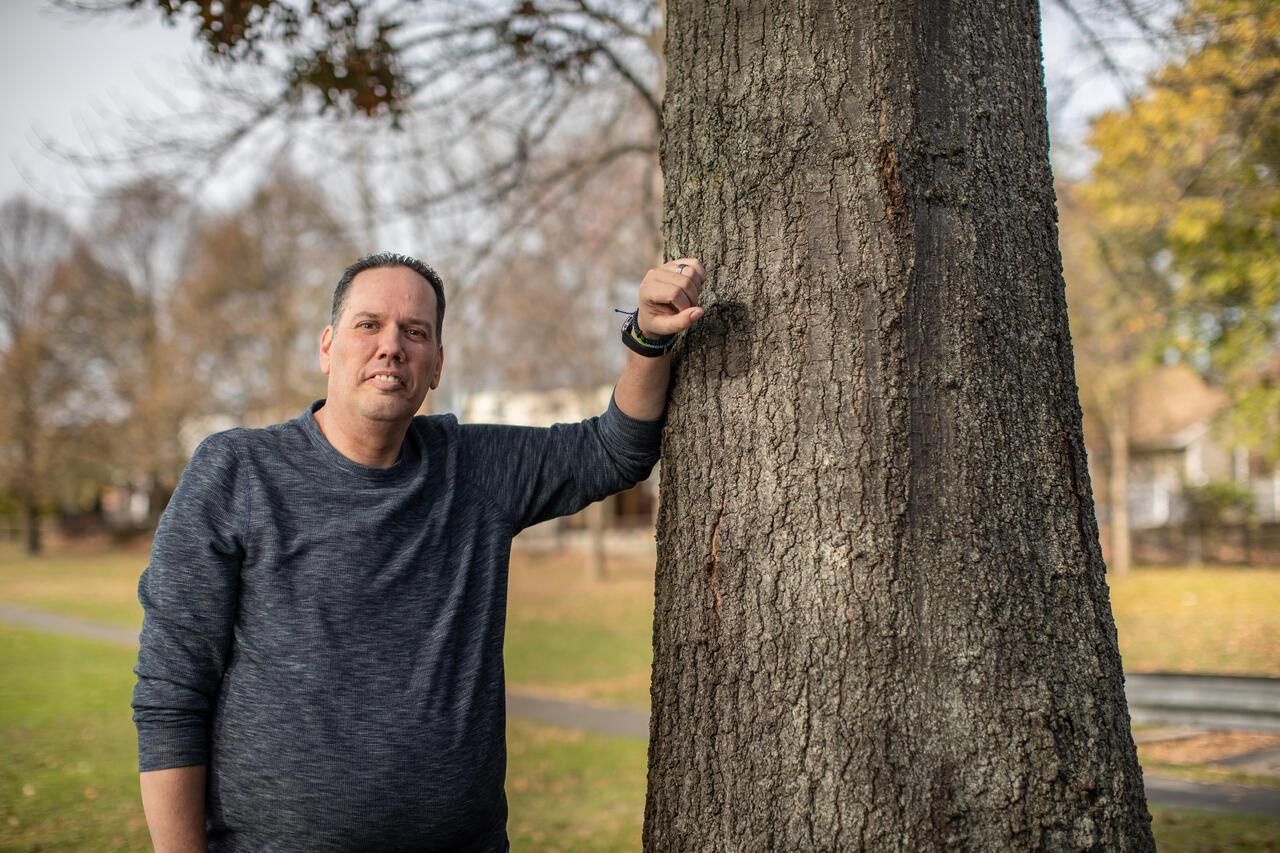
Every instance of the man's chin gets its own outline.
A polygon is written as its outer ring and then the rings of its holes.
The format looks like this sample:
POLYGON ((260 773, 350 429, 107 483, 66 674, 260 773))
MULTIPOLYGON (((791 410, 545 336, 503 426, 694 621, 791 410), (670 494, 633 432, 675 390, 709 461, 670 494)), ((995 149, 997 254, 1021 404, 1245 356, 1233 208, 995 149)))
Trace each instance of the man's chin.
POLYGON ((383 422, 391 422, 402 421, 416 414, 421 404, 403 396, 397 396, 385 395, 379 399, 367 401, 361 408, 361 414, 368 420, 383 422))

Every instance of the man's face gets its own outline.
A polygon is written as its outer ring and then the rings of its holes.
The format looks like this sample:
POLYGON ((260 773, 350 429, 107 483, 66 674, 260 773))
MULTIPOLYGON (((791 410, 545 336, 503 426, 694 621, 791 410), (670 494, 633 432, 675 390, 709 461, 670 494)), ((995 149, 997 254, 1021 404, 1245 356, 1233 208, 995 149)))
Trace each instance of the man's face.
POLYGON ((429 283, 412 270, 404 267, 366 269, 355 277, 347 292, 346 304, 335 326, 328 326, 322 334, 320 356, 322 370, 328 375, 327 408, 339 414, 350 424, 362 419, 369 421, 409 421, 418 410, 429 390, 438 387, 443 361, 443 349, 436 336, 436 297, 429 283))

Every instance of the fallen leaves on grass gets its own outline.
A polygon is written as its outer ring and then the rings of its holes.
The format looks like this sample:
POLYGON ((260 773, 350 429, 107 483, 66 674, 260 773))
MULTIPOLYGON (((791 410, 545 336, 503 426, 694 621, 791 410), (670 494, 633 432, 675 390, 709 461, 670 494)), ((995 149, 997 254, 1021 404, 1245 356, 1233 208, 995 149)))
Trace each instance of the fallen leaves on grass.
POLYGON ((1193 765, 1208 764, 1263 750, 1280 749, 1280 735, 1271 735, 1240 732, 1207 732, 1198 735, 1142 744, 1138 749, 1140 760, 1183 765, 1193 765))

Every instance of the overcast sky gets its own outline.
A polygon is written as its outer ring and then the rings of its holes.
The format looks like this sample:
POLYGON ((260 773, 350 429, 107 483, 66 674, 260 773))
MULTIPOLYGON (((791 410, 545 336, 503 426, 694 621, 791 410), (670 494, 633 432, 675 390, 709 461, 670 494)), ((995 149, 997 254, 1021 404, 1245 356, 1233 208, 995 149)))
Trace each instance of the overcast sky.
POLYGON ((2 0, 0 7, 0 80, 5 92, 0 117, 0 198, 22 191, 42 197, 46 202, 61 204, 79 193, 81 183, 74 167, 47 154, 40 141, 41 136, 71 147, 84 148, 92 132, 109 126, 112 116, 159 104, 154 91, 183 77, 183 64, 196 55, 194 43, 188 32, 162 26, 155 15, 74 16, 48 7, 46 0, 2 0))
MULTIPOLYGON (((189 25, 174 29, 160 24, 158 13, 77 16, 47 7, 47 0, 0 0, 0 80, 5 90, 0 117, 0 199, 21 191, 34 195, 49 203, 82 212, 88 195, 74 166, 47 154, 40 137, 83 151, 118 116, 158 107, 157 90, 166 90, 179 95, 188 88, 185 67, 200 57, 189 25)), ((1060 18, 1049 11, 1045 23, 1046 64, 1052 85, 1056 71, 1080 59, 1060 18)), ((1084 117, 1119 100, 1114 88, 1101 80, 1073 98, 1066 119, 1076 136, 1084 124, 1084 117)))

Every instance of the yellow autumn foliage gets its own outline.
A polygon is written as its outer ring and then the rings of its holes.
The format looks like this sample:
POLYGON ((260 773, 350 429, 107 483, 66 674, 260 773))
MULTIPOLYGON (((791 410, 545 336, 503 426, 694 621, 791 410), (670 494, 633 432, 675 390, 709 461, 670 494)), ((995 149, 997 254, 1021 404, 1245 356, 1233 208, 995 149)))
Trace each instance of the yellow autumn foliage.
POLYGON ((1270 0, 1190 0, 1176 23, 1184 51, 1154 75, 1144 95, 1094 121, 1088 142, 1099 157, 1079 196, 1120 288, 1158 296, 1168 316, 1167 335, 1151 345, 1179 350, 1184 358, 1233 395, 1237 438, 1280 459, 1280 4, 1270 0))

